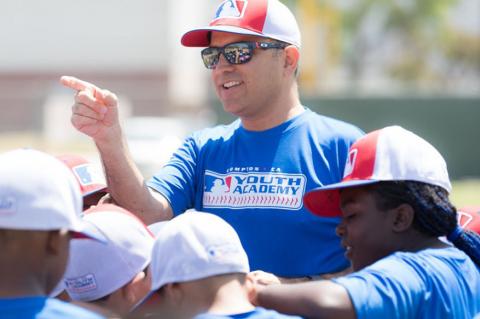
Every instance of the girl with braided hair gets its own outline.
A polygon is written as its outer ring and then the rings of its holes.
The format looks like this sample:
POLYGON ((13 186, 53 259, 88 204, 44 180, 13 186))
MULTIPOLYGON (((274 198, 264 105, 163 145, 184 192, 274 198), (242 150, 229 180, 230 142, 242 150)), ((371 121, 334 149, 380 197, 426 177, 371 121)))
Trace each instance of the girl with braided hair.
POLYGON ((436 237, 445 236, 454 246, 463 251, 478 265, 480 265, 480 235, 468 229, 463 229, 457 224, 458 218, 456 209, 450 201, 448 197, 448 192, 441 187, 425 183, 413 181, 389 181, 387 182, 380 182, 372 185, 372 190, 376 196, 377 204, 379 208, 384 210, 391 209, 405 203, 411 205, 415 212, 412 226, 418 231, 428 235, 436 237))
POLYGON ((314 282, 284 285, 256 286, 251 296, 255 304, 281 312, 313 318, 473 318, 480 313, 480 235, 463 229, 457 224, 457 211, 448 198, 451 187, 445 161, 438 151, 422 138, 398 126, 393 126, 369 133, 351 146, 342 182, 321 187, 306 194, 303 201, 311 212, 322 217, 343 217, 337 231, 354 272, 342 277, 314 282))

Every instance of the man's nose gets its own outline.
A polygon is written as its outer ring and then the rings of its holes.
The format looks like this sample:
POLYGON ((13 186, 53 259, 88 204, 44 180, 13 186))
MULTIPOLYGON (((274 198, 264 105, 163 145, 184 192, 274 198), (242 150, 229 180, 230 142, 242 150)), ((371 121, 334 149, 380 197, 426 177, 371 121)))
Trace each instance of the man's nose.
POLYGON ((218 62, 215 68, 217 69, 220 68, 224 69, 225 68, 232 68, 232 64, 231 64, 228 62, 222 52, 219 56, 218 62))

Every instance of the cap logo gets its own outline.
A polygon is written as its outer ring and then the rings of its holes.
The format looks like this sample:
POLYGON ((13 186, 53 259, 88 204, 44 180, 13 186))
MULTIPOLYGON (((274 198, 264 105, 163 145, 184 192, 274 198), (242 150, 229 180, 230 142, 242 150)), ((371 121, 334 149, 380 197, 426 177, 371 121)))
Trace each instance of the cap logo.
POLYGON ((248 0, 226 0, 221 3, 216 11, 214 21, 215 19, 226 18, 242 18, 244 15, 246 8, 248 4, 248 0))
POLYGON ((348 155, 347 162, 344 171, 344 178, 352 173, 355 166, 356 159, 357 157, 358 149, 354 148, 355 149, 351 149, 348 155))
POLYGON ((467 227, 469 223, 473 220, 473 216, 467 213, 461 211, 457 211, 457 222, 459 226, 463 228, 467 227))
POLYGON ((240 251, 238 245, 236 245, 232 243, 221 243, 223 244, 211 245, 206 248, 206 249, 209 256, 212 260, 223 261, 229 260, 234 256, 238 255, 240 251))
POLYGON ((83 293, 97 289, 97 284, 95 278, 93 274, 86 274, 86 275, 74 278, 65 279, 65 285, 67 289, 68 290, 73 293, 78 294, 83 293))
POLYGON ((0 214, 9 214, 14 213, 17 209, 16 200, 17 199, 12 196, 2 196, 4 197, 0 197, 0 214))
POLYGON ((73 168, 73 171, 77 178, 79 182, 82 186, 87 186, 97 184, 105 184, 103 176, 93 165, 89 164, 83 164, 85 165, 80 165, 73 168))

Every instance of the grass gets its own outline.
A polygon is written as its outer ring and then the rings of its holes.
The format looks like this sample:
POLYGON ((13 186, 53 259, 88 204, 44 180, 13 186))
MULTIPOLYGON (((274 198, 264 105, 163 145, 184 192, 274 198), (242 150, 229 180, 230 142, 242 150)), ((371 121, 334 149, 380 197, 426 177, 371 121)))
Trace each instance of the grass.
POLYGON ((452 192, 450 196, 452 203, 454 203, 457 208, 459 208, 470 205, 480 205, 480 179, 469 179, 465 180, 460 180, 452 182, 452 192))

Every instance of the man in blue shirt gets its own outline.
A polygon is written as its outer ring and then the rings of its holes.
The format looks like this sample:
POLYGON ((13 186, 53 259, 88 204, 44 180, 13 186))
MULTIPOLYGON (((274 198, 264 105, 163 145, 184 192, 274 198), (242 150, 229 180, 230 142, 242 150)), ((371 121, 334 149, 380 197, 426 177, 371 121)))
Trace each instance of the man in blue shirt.
POLYGON ((91 84, 71 77, 62 77, 62 83, 68 87, 78 90, 73 108, 72 123, 77 129, 93 138, 99 151, 106 171, 109 192, 118 204, 137 214, 148 224, 178 216, 190 208, 213 213, 223 218, 235 228, 249 257, 251 269, 259 269, 287 277, 304 277, 340 271, 349 266, 334 230, 340 219, 319 218, 308 213, 303 204, 303 194, 319 186, 338 182, 341 178, 349 146, 363 133, 352 125, 316 114, 301 104, 298 91, 297 74, 301 43, 299 28, 293 15, 288 8, 277 0, 259 0, 239 1, 225 0, 219 6, 209 26, 186 32, 182 38, 182 44, 189 47, 204 47, 201 54, 204 64, 211 72, 212 82, 225 111, 238 116, 238 120, 228 125, 203 130, 190 136, 167 164, 149 181, 145 182, 129 155, 118 118, 118 105, 116 96, 91 84))
POLYGON ((373 132, 360 139, 351 147, 342 182, 321 187, 305 195, 305 203, 312 212, 326 217, 341 214, 343 218, 337 230, 355 272, 347 276, 313 283, 271 286, 258 290, 254 300, 257 304, 283 312, 314 318, 473 318, 480 310, 480 235, 459 227, 456 210, 447 197, 451 187, 445 162, 436 149, 427 142, 414 134, 395 125, 373 132), (452 245, 438 238, 445 235, 452 245))
POLYGON ((23 318, 48 319, 62 318, 99 319, 103 317, 87 310, 47 296, 59 282, 65 270, 69 251, 69 243, 72 236, 81 235, 105 239, 102 235, 91 233, 92 229, 88 229, 79 217, 82 207, 81 194, 74 176, 65 165, 53 157, 38 151, 30 150, 15 150, 0 155, 0 318, 5 319, 23 318))

